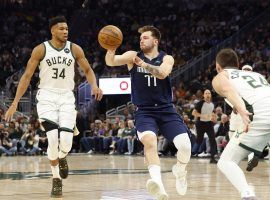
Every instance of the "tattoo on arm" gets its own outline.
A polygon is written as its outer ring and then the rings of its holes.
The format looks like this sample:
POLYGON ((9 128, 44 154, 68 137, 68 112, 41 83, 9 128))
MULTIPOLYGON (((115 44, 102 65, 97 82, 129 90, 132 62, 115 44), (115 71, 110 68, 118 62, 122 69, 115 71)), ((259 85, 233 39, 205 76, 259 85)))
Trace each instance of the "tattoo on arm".
POLYGON ((157 77, 161 76, 162 74, 157 66, 152 65, 148 64, 146 64, 145 69, 154 76, 157 77))

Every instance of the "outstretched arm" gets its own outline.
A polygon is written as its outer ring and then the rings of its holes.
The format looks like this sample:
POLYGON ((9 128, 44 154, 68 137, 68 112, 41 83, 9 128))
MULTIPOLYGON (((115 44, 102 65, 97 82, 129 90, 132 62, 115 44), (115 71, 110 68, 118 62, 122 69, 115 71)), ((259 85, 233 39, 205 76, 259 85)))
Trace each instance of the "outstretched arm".
POLYGON ((121 55, 115 55, 115 51, 117 50, 107 50, 107 52, 105 58, 106 65, 111 66, 121 66, 127 64, 129 67, 133 65, 133 60, 135 57, 137 53, 136 51, 128 51, 121 55))
POLYGON ((7 111, 5 115, 5 120, 9 121, 15 112, 17 108, 18 103, 20 100, 22 96, 23 96, 29 85, 34 72, 40 61, 43 57, 45 52, 44 46, 45 45, 41 44, 39 45, 33 49, 30 59, 29 59, 27 64, 26 69, 19 82, 14 100, 13 101, 13 102, 7 111))
POLYGON ((91 85, 92 89, 92 95, 94 95, 96 100, 101 100, 103 95, 102 90, 98 88, 97 83, 97 81, 94 73, 88 61, 85 56, 84 52, 81 47, 73 43, 72 46, 72 50, 75 57, 76 61, 80 67, 81 67, 85 74, 88 82, 91 85))
POLYGON ((144 68, 150 73, 154 76, 158 78, 159 79, 164 79, 171 73, 174 63, 174 59, 172 56, 168 55, 164 56, 162 64, 160 66, 156 66, 149 64, 145 62, 137 56, 135 57, 134 62, 135 63, 139 66, 143 67, 144 68))

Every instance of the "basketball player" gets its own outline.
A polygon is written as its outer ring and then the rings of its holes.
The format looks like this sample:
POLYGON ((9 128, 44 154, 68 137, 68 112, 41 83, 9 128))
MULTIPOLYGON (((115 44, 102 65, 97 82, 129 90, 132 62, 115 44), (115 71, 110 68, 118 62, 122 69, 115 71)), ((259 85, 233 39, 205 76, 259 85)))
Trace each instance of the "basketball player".
MULTIPOLYGON (((242 128, 243 126, 242 122, 241 117, 238 113, 237 115, 237 110, 233 108, 233 110, 231 114, 230 122, 230 126, 229 137, 230 139, 237 143, 239 142, 239 137, 240 137, 243 130, 242 128)), ((258 164, 259 159, 253 152, 248 155, 248 161, 246 170, 248 171, 252 171, 258 164)), ((243 71, 253 71, 253 68, 249 65, 244 65, 242 68, 243 71)), ((231 103, 226 100, 228 99, 225 99, 227 103, 231 106, 231 103)))
POLYGON ((228 100, 238 112, 242 119, 244 127, 242 128, 244 131, 239 139, 239 143, 235 143, 232 139, 228 144, 222 154, 218 163, 218 167, 224 174, 239 192, 242 200, 256 200, 255 192, 249 186, 242 170, 238 165, 248 154, 252 152, 256 155, 260 155, 270 139, 270 126, 269 122, 270 114, 270 86, 266 80, 262 75, 257 73, 238 70, 239 64, 237 54, 231 49, 223 49, 217 54, 216 61, 216 69, 218 74, 212 81, 213 86, 217 93, 227 98, 228 100))
POLYGON ((128 51, 121 55, 115 55, 115 50, 108 50, 105 59, 108 66, 120 66, 126 64, 131 74, 132 102, 137 106, 137 110, 135 114, 135 123, 138 137, 144 146, 144 150, 149 172, 151 177, 147 182, 146 186, 149 193, 161 200, 169 199, 164 188, 161 177, 160 162, 157 151, 157 134, 158 130, 169 140, 173 141, 175 146, 178 150, 177 155, 177 163, 173 167, 172 171, 176 178, 176 189, 180 195, 184 195, 187 189, 186 174, 186 166, 190 159, 191 151, 191 145, 187 129, 182 119, 177 113, 175 108, 172 103, 172 93, 169 75, 172 69, 174 62, 173 57, 158 49, 158 46, 161 38, 161 34, 159 30, 152 26, 139 27, 140 39, 140 47, 141 51, 128 51))
POLYGON ((62 197, 62 180, 68 177, 68 166, 66 157, 72 146, 73 135, 76 119, 75 100, 73 92, 74 86, 74 71, 75 61, 82 68, 88 81, 92 88, 92 93, 97 101, 102 98, 102 92, 97 86, 95 76, 87 60, 81 47, 67 40, 68 38, 68 26, 65 17, 59 16, 50 19, 49 26, 52 36, 51 40, 38 45, 33 49, 32 54, 27 64, 26 69, 19 83, 16 94, 12 104, 5 114, 5 119, 9 121, 16 110, 19 101, 27 89, 33 74, 39 65, 39 76, 40 80, 39 89, 36 97, 38 101, 37 108, 39 119, 46 132, 48 140, 48 146, 47 153, 50 161, 53 177, 51 195, 53 197, 62 197), (60 132, 60 144, 58 141, 58 132, 60 132))

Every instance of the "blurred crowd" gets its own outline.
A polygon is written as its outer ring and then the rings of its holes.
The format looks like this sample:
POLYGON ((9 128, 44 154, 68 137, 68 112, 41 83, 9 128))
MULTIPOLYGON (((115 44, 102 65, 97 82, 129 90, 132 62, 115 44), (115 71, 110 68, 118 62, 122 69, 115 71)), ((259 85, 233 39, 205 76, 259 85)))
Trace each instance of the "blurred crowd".
MULTIPOLYGON (((28 0, 6 5, 1 11, 0 16, 0 67, 1 71, 0 80, 0 85, 5 87, 7 78, 25 66, 33 47, 46 40, 50 39, 50 33, 48 29, 48 19, 53 16, 58 15, 63 15, 68 18, 70 27, 70 37, 72 41, 82 46, 94 70, 98 76, 106 76, 113 77, 128 74, 126 67, 113 69, 107 68, 104 62, 104 57, 105 51, 101 49, 97 42, 97 33, 104 25, 113 24, 119 27, 122 31, 124 35, 123 45, 119 48, 119 53, 124 51, 134 49, 139 50, 139 40, 137 31, 138 27, 148 24, 152 24, 156 26, 161 30, 162 36, 160 48, 173 55, 175 59, 175 66, 180 67, 190 60, 233 34, 263 11, 267 5, 267 1, 262 1, 252 0, 248 1, 242 0, 232 0, 228 1, 216 0, 174 0, 170 1, 160 0, 155 1, 155 6, 149 1, 140 0, 136 1, 129 0, 123 1, 112 0, 90 1, 89 5, 87 9, 82 10, 81 5, 82 1, 69 0, 55 1, 28 0)), ((82 72, 78 71, 76 78, 78 84, 85 80, 82 72)), ((38 82, 37 73, 31 83, 32 88, 35 89, 38 82)), ((15 82, 19 78, 15 76, 9 79, 10 83, 14 78, 15 82)))

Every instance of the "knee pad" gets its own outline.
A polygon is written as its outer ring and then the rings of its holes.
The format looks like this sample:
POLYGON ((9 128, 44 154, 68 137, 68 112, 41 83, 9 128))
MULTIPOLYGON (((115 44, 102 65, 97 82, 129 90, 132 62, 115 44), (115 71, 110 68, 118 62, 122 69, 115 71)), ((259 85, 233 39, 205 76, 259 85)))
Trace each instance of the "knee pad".
POLYGON ((59 128, 57 124, 52 122, 44 121, 45 122, 41 122, 41 124, 42 128, 46 131, 44 132, 48 132, 52 130, 57 129, 58 131, 58 127, 59 128))
POLYGON ((58 157, 58 147, 59 143, 58 136, 58 129, 54 129, 54 130, 49 131, 45 134, 47 134, 48 141, 48 145, 47 152, 49 160, 56 160, 58 157))
POLYGON ((63 131, 61 131, 60 134, 60 151, 61 151, 65 154, 67 154, 71 149, 73 141, 73 132, 63 131))
POLYGON ((175 146, 178 150, 185 151, 191 151, 191 144, 190 139, 188 135, 189 134, 182 133, 184 134, 177 135, 173 140, 173 142, 175 146))
POLYGON ((188 135, 189 134, 182 133, 184 134, 177 135, 173 140, 173 142, 178 151, 177 154, 177 159, 181 162, 186 163, 190 160, 191 152, 191 144, 190 139, 188 135))

